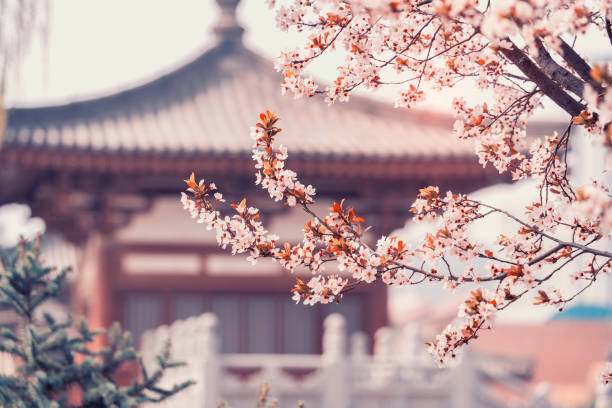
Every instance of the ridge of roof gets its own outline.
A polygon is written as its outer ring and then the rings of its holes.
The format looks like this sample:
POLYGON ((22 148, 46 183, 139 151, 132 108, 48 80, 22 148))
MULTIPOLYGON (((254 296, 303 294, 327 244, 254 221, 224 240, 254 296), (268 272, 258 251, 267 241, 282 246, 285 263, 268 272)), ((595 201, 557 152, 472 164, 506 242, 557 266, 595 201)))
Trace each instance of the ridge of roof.
POLYGON ((113 110, 117 108, 117 103, 122 104, 130 103, 141 97, 150 97, 161 91, 169 89, 173 86, 179 84, 184 77, 208 71, 215 68, 226 58, 248 59, 251 67, 263 67, 265 59, 252 52, 240 42, 229 42, 220 40, 213 47, 198 51, 195 57, 191 57, 187 61, 163 70, 158 74, 154 74, 152 78, 134 86, 129 85, 124 89, 99 96, 87 97, 83 99, 48 105, 20 107, 12 107, 7 109, 8 117, 7 127, 29 124, 39 121, 59 121, 69 119, 62 116, 89 114, 99 115, 100 111, 112 107, 113 110))
MULTIPOLYGON (((60 122, 72 119, 76 116, 99 116, 109 111, 120 111, 123 105, 128 105, 142 98, 159 97, 161 93, 181 84, 187 77, 204 73, 208 74, 200 78, 202 82, 214 80, 214 74, 227 75, 236 71, 257 70, 259 74, 271 77, 276 73, 272 68, 272 62, 250 50, 240 41, 226 41, 222 38, 212 47, 198 50, 194 56, 189 57, 175 65, 166 68, 139 83, 125 86, 125 88, 83 98, 59 103, 35 106, 17 106, 7 109, 8 118, 7 127, 34 126, 42 122, 60 122), (235 63, 220 67, 225 59, 233 59, 235 63), (241 59, 244 63, 237 63, 241 59)), ((407 115, 421 121, 425 120, 431 125, 452 126, 452 115, 431 111, 390 109, 389 104, 362 95, 352 95, 349 110, 361 110, 375 115, 380 114, 405 120, 407 115)), ((280 84, 281 80, 279 75, 275 80, 280 84)), ((336 103, 341 106, 345 103, 336 103)))

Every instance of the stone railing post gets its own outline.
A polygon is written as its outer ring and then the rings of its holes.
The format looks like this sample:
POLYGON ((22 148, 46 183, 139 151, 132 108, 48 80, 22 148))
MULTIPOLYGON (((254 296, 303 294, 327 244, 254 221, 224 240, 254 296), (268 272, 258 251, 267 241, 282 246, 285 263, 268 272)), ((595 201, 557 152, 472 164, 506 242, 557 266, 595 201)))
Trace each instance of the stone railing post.
POLYGON ((374 354, 375 360, 380 361, 391 361, 393 353, 392 347, 393 343, 393 330, 389 327, 380 327, 376 332, 374 336, 375 341, 374 344, 374 354))
POLYGON ((348 377, 349 373, 347 365, 346 350, 347 341, 346 324, 345 318, 339 314, 331 314, 324 320, 323 347, 323 353, 322 358, 324 374, 323 395, 323 408, 348 408, 350 399, 350 383, 348 377))
POLYGON ((354 361, 364 361, 369 354, 369 339, 367 333, 363 332, 356 332, 351 335, 350 340, 350 347, 351 359, 354 361))
POLYGON ((198 318, 200 327, 200 339, 201 349, 197 351, 202 355, 201 363, 203 395, 202 408, 216 408, 219 400, 221 396, 219 387, 221 383, 220 379, 219 354, 218 323, 218 319, 213 313, 205 313, 198 318))
POLYGON ((401 356, 402 364, 406 366, 412 366, 418 360, 419 354, 419 346, 423 344, 423 343, 420 339, 418 327, 414 324, 405 324, 401 330, 401 342, 399 351, 401 356))
POLYGON ((394 333, 392 328, 388 327, 381 327, 376 332, 374 336, 373 358, 375 363, 372 373, 372 377, 375 383, 380 384, 385 384, 389 382, 394 375, 394 368, 391 364, 396 362, 395 350, 393 350, 393 345, 394 333))
POLYGON ((451 408, 470 408, 477 406, 478 398, 477 394, 479 388, 476 363, 473 355, 468 347, 466 347, 461 357, 461 361, 458 366, 452 369, 451 380, 451 408))

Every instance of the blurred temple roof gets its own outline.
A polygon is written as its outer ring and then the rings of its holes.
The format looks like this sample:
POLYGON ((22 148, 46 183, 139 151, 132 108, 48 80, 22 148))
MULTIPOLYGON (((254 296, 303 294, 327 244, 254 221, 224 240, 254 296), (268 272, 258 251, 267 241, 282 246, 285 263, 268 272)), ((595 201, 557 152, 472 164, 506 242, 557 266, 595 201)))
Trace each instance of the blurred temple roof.
POLYGON ((219 0, 222 15, 216 27, 217 45, 177 70, 137 87, 104 97, 55 106, 10 109, 2 147, 5 151, 39 150, 49 152, 91 153, 106 156, 129 155, 175 158, 191 156, 208 157, 249 154, 251 143, 248 129, 256 122, 259 112, 268 109, 277 111, 281 119, 280 126, 287 129, 282 135, 282 143, 288 146, 292 155, 381 159, 405 159, 418 158, 422 160, 469 158, 473 163, 473 148, 470 142, 460 141, 452 137, 452 118, 429 112, 413 112, 391 109, 388 105, 353 96, 352 102, 329 108, 320 96, 311 100, 292 100, 290 96, 282 96, 279 84, 283 78, 273 70, 272 63, 245 48, 241 39, 243 30, 236 21, 235 10, 238 0, 219 0))
POLYGON ((106 97, 58 106, 9 110, 8 128, 3 143, 4 147, 27 147, 59 150, 96 151, 108 153, 133 152, 156 154, 207 154, 248 153, 251 145, 249 129, 256 122, 259 112, 266 109, 277 110, 287 131, 282 134, 283 141, 294 154, 369 156, 434 156, 441 157, 472 154, 471 144, 458 142, 451 134, 451 118, 425 117, 392 110, 382 104, 361 99, 350 104, 330 108, 321 100, 305 100, 291 101, 291 96, 282 96, 280 90, 281 77, 272 69, 272 64, 243 47, 241 43, 222 43, 180 69, 144 85, 106 97))

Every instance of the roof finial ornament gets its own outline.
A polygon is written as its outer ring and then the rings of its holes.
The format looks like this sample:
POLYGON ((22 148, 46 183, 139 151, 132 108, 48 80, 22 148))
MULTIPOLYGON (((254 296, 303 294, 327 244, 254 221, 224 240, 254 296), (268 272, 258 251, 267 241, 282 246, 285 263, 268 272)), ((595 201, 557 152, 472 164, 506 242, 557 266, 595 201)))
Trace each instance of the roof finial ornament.
POLYGON ((244 30, 238 22, 236 14, 236 9, 241 0, 216 0, 220 10, 219 20, 215 28, 215 32, 221 42, 240 41, 244 30))

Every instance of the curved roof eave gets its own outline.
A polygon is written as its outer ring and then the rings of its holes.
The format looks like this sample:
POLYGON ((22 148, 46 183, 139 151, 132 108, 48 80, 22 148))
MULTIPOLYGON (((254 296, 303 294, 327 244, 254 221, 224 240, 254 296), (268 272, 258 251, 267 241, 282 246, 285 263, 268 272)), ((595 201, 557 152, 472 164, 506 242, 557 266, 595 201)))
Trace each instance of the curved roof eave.
MULTIPOLYGON (((264 74, 268 72, 266 60, 248 49, 240 43, 224 42, 222 41, 200 54, 192 60, 167 73, 162 74, 155 78, 142 84, 123 90, 106 95, 55 105, 28 107, 16 107, 8 109, 8 127, 29 126, 34 125, 39 122, 55 122, 69 120, 85 116, 94 115, 99 116, 105 112, 120 110, 122 106, 145 101, 152 97, 162 97, 165 92, 175 86, 180 86, 185 78, 206 72, 210 74, 202 80, 214 80, 214 74, 222 73, 225 68, 220 67, 221 63, 225 58, 240 59, 248 59, 248 66, 252 68, 261 68, 264 74)), ((236 68, 243 69, 247 65, 231 64, 236 68)))
POLYGON ((28 151, 85 154, 89 152, 111 156, 125 154, 174 158, 192 155, 234 155, 250 151, 251 140, 247 132, 256 120, 258 113, 266 109, 278 110, 286 130, 283 141, 296 154, 303 156, 370 159, 375 161, 402 157, 431 160, 463 159, 473 161, 473 146, 452 137, 452 116, 428 111, 411 111, 391 108, 388 104, 353 95, 350 103, 328 108, 322 100, 294 100, 289 96, 280 96, 280 75, 272 68, 273 63, 248 50, 235 35, 232 40, 222 37, 218 44, 182 66, 139 86, 102 97, 54 106, 10 109, 2 147, 22 156, 28 151))

